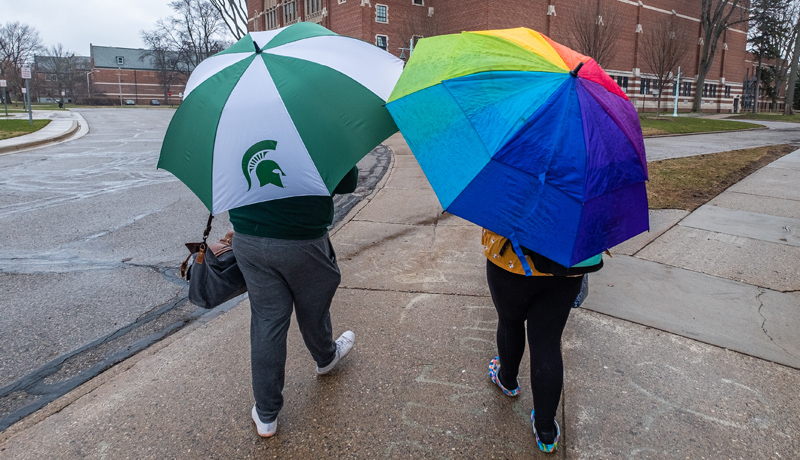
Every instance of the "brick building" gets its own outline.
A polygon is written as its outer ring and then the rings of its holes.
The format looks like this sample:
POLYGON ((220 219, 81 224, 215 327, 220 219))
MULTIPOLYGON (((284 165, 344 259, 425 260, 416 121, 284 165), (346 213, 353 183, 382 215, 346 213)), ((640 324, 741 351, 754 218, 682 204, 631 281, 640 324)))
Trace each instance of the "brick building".
MULTIPOLYGON (((249 28, 255 31, 272 29, 303 21, 318 23, 340 34, 355 37, 375 44, 400 57, 407 56, 413 42, 421 37, 465 31, 525 27, 539 31, 566 45, 570 44, 576 16, 584 12, 587 4, 580 0, 497 0, 490 2, 482 0, 248 0, 249 28)), ((655 110, 657 100, 654 75, 643 60, 642 37, 647 29, 665 21, 674 21, 685 33, 677 39, 686 40, 689 51, 681 70, 685 78, 679 87, 679 110, 691 110, 701 49, 700 2, 695 0, 596 0, 603 8, 615 8, 620 35, 615 44, 616 56, 603 66, 621 86, 638 110, 655 110)), ((703 111, 729 112, 740 105, 744 81, 752 72, 752 63, 746 61, 747 23, 743 22, 726 30, 721 37, 713 65, 703 88, 703 111)), ((674 98, 673 85, 670 81, 661 92, 661 110, 672 110, 674 98)))
POLYGON ((35 84, 31 87, 31 91, 36 101, 40 103, 51 103, 61 100, 68 102, 75 102, 77 94, 85 94, 86 87, 82 87, 82 92, 76 89, 81 79, 91 67, 91 61, 89 57, 72 55, 66 56, 47 56, 35 55, 32 69, 35 74, 35 84))
POLYGON ((151 100, 157 100, 162 104, 180 104, 180 95, 184 91, 187 78, 184 74, 176 72, 168 72, 164 75, 159 70, 154 58, 147 50, 90 45, 91 71, 87 76, 87 95, 91 100, 104 99, 111 103, 132 100, 136 104, 149 104, 151 100))

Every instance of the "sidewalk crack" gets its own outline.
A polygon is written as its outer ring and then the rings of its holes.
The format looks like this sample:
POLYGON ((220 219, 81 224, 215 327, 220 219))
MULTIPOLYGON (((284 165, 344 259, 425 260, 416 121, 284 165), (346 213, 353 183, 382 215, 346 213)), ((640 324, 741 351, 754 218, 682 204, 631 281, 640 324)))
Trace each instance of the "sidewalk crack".
POLYGON ((772 343, 774 340, 771 336, 767 330, 765 326, 767 320, 765 316, 763 315, 761 311, 764 306, 764 301, 760 298, 767 292, 762 288, 758 288, 759 292, 757 296, 756 295, 756 299, 759 303, 759 306, 757 312, 762 319, 761 328, 765 335, 769 338, 772 343))
POLYGON ((770 342, 774 343, 779 348, 786 353, 792 355, 794 354, 780 343, 775 341, 768 331, 766 327, 766 318, 761 311, 764 306, 764 302, 762 301, 761 296, 765 294, 767 290, 763 288, 759 288, 759 294, 755 297, 759 302, 758 313, 762 319, 761 328, 765 335, 769 338, 770 342))

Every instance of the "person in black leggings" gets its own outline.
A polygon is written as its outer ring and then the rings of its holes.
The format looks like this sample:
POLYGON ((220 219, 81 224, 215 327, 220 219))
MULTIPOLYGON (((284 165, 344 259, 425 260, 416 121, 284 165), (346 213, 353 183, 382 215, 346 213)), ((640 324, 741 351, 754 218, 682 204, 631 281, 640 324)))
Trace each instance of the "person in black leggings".
POLYGON ((485 230, 483 240, 487 258, 487 280, 493 302, 498 315, 497 337, 498 355, 490 364, 490 376, 506 395, 514 397, 519 393, 518 372, 525 349, 526 335, 530 350, 531 386, 535 409, 532 414, 533 426, 539 448, 546 452, 555 452, 560 432, 555 420, 563 384, 563 363, 561 351, 561 337, 569 315, 581 288, 583 276, 554 276, 533 271, 535 276, 525 276, 521 271, 519 259, 510 251, 505 251, 505 239, 485 230))

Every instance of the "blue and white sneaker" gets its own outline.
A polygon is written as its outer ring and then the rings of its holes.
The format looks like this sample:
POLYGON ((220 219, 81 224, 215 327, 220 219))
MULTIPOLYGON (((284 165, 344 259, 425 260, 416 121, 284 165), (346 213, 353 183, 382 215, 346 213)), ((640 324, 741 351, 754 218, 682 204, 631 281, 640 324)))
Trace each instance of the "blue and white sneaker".
POLYGON ((518 395, 520 390, 518 380, 517 383, 517 387, 513 390, 509 390, 503 386, 499 378, 499 371, 500 367, 499 356, 495 356, 490 362, 489 369, 489 374, 491 379, 507 396, 514 397, 518 395))
POLYGON ((560 429, 558 423, 554 418, 554 422, 556 431, 555 437, 552 444, 546 444, 541 441, 535 427, 534 420, 534 416, 535 410, 532 410, 531 415, 531 421, 533 429, 539 449, 543 452, 548 453, 553 453, 557 450, 558 444, 560 437, 560 429))

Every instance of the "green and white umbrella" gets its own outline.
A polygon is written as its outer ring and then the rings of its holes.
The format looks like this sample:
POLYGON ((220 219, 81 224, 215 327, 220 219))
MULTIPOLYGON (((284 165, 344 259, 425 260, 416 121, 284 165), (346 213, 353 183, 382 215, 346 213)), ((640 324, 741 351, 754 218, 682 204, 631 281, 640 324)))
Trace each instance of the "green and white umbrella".
POLYGON ((281 29, 250 33, 226 50, 205 60, 194 70, 187 83, 184 99, 171 121, 162 146, 158 167, 171 172, 189 187, 213 214, 249 204, 295 196, 329 195, 350 169, 373 148, 399 129, 384 106, 402 71, 403 62, 373 45, 357 39, 338 35, 321 26, 310 23, 298 23, 281 29))

